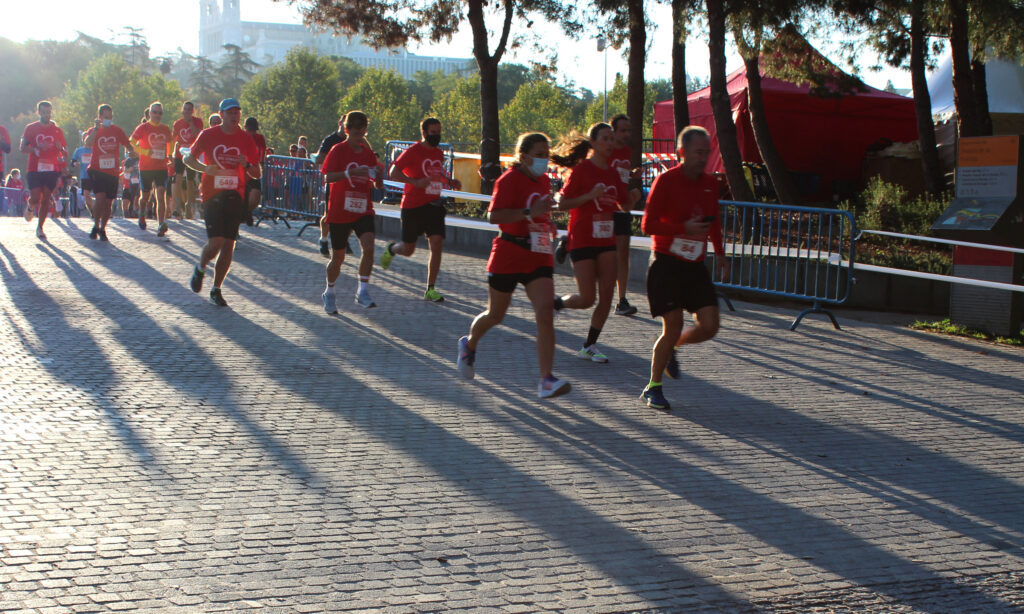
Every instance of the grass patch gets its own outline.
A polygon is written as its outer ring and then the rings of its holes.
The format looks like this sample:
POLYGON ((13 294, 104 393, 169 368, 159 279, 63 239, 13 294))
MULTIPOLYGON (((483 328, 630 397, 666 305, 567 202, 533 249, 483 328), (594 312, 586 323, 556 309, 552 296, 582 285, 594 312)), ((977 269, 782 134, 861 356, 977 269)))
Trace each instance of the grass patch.
POLYGON ((1004 337, 995 335, 982 331, 953 323, 948 319, 930 322, 924 321, 916 321, 909 327, 916 330, 939 333, 954 336, 965 337, 994 342, 1000 344, 1014 346, 1024 346, 1024 334, 1020 333, 1011 337, 1004 337))

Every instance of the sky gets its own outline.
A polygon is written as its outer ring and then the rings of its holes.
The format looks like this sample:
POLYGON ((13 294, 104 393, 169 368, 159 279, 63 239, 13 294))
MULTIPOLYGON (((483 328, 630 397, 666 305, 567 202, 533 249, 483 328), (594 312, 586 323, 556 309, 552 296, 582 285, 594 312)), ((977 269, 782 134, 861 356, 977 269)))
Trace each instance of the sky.
MULTIPOLYGON (((138 0, 103 0, 99 2, 84 2, 80 0, 51 0, 45 4, 46 18, 40 18, 40 9, 29 2, 17 2, 5 8, 5 17, 0 23, 0 36, 19 42, 31 39, 72 40, 78 31, 105 40, 122 40, 124 26, 141 27, 155 56, 181 49, 190 53, 198 53, 199 0, 178 0, 174 3, 157 3, 167 10, 153 10, 138 0)), ((596 93, 603 91, 605 80, 610 88, 616 73, 627 74, 627 65, 622 53, 615 50, 599 53, 594 38, 577 41, 566 40, 559 44, 558 68, 561 75, 596 93), (607 55, 607 72, 603 67, 607 55)), ((645 70, 647 79, 670 78, 671 62, 669 55, 671 13, 669 7, 662 4, 649 3, 650 24, 666 24, 649 32, 650 51, 645 70)), ((271 0, 241 0, 242 20, 247 21, 302 23, 298 7, 271 0)), ((467 26, 449 43, 411 47, 412 53, 471 58, 471 41, 467 26)), ((687 73, 706 81, 708 70, 707 46, 694 36, 687 47, 687 73)), ((890 69, 882 72, 862 71, 861 77, 871 86, 883 88, 890 79, 897 88, 910 88, 909 73, 890 69)), ((504 61, 526 63, 536 58, 528 47, 504 58, 504 61)), ((541 32, 544 40, 557 40, 561 34, 550 24, 538 24, 533 28, 541 32)), ((734 53, 727 64, 730 72, 742 64, 734 53)), ((865 58, 864 65, 874 64, 874 58, 865 58)))

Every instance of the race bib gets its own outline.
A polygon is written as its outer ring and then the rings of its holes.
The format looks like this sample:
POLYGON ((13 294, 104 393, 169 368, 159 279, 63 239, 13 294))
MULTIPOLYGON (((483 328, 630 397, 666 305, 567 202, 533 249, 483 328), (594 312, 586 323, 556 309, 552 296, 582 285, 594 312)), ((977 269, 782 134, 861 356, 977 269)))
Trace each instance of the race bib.
POLYGON ((151 159, 158 160, 162 160, 166 158, 166 154, 165 150, 161 149, 156 149, 151 151, 151 159))
POLYGON ((426 194, 435 196, 439 196, 443 188, 443 183, 440 181, 432 181, 426 191, 426 194))
POLYGON ((98 162, 100 169, 114 169, 116 165, 117 161, 115 157, 112 156, 108 157, 100 157, 98 162))
POLYGON ((39 161, 37 164, 37 172, 52 172, 56 170, 55 165, 51 163, 39 161))
POLYGON ((361 214, 367 213, 368 203, 365 195, 357 192, 346 192, 344 202, 344 210, 352 213, 361 214))
POLYGON ((83 154, 81 157, 81 166, 83 167, 87 167, 91 162, 92 158, 92 154, 91 153, 89 154, 83 154))
POLYGON ((593 238, 598 239, 612 238, 614 228, 612 220, 594 219, 593 221, 592 234, 593 238))
POLYGON ((216 175, 214 178, 214 188, 219 190, 223 189, 224 190, 237 189, 239 184, 239 180, 237 175, 216 175))
POLYGON ((676 237, 673 241, 670 247, 670 252, 675 255, 687 261, 695 261, 703 255, 706 243, 706 241, 700 241, 676 237))
POLYGON ((529 224, 529 230, 531 251, 535 253, 548 254, 552 254, 551 239, 548 226, 541 224, 529 224))

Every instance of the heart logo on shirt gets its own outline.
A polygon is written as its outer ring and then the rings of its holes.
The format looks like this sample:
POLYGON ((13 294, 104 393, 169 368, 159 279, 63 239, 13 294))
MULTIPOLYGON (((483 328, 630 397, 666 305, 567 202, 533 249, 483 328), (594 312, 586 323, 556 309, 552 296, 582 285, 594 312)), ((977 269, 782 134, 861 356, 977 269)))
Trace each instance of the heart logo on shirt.
POLYGON ((47 135, 41 135, 37 135, 35 140, 37 147, 52 147, 55 142, 54 137, 47 135))
MULTIPOLYGON (((607 207, 612 209, 616 209, 617 194, 617 190, 615 186, 604 186, 604 194, 596 199, 596 204, 598 211, 603 211, 607 207)), ((602 186, 604 184, 597 184, 598 186, 602 186)))
POLYGON ((241 158, 241 153, 239 147, 228 147, 224 145, 218 145, 213 149, 212 156, 215 163, 222 169, 236 168, 241 158))
POLYGON ((192 132, 191 128, 187 127, 183 128, 179 131, 179 137, 181 141, 185 142, 189 142, 192 138, 192 132))
POLYGON ((160 133, 151 133, 149 139, 150 149, 161 149, 166 147, 166 138, 164 134, 160 133))
POLYGON ((117 144, 117 138, 112 136, 107 136, 103 137, 99 137, 96 142, 97 146, 101 152, 107 154, 116 152, 117 144))
POLYGON ((444 171, 443 161, 434 159, 428 159, 423 161, 421 167, 425 177, 433 177, 437 175, 443 175, 444 171))

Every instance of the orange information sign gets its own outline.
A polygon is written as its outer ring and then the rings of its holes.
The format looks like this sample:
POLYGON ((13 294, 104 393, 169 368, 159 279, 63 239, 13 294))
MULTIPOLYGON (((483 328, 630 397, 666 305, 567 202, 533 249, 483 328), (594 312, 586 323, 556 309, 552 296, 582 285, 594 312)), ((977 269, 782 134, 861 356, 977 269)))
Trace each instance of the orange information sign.
POLYGON ((958 167, 984 167, 1017 166, 1018 162, 1019 142, 1019 135, 983 137, 960 138, 958 148, 958 167))

